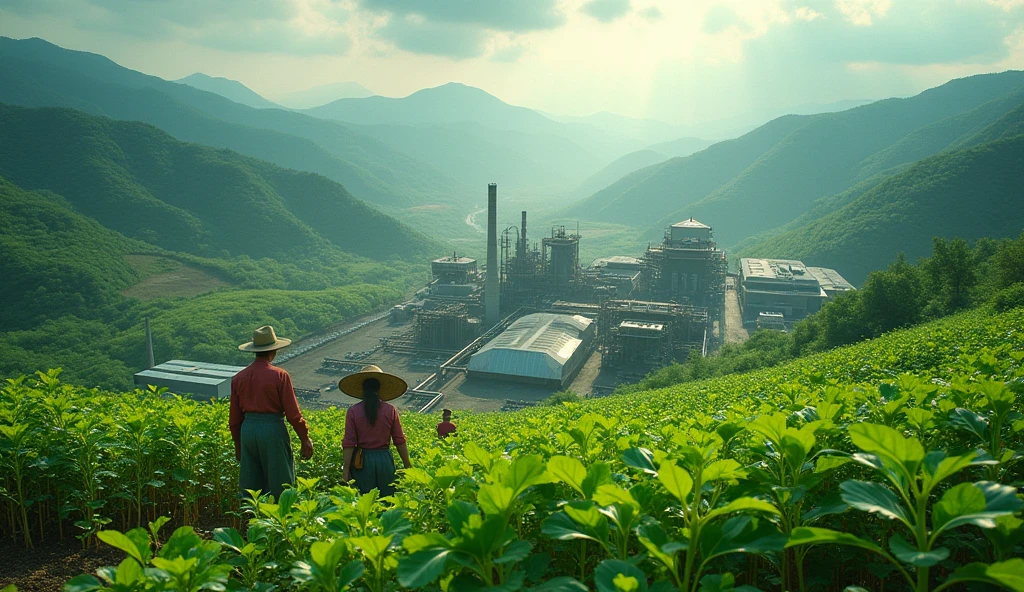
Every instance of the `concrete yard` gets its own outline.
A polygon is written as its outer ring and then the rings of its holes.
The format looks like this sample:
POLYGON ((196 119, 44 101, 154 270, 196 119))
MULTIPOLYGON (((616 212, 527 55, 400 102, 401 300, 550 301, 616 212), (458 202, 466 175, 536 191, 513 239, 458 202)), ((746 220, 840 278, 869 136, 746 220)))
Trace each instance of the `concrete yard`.
POLYGON ((749 337, 749 332, 744 328, 738 300, 737 283, 737 278, 730 276, 727 280, 727 288, 725 294, 725 312, 726 322, 725 343, 737 344, 745 342, 749 337))
MULTIPOLYGON (((324 358, 344 359, 349 352, 365 352, 379 347, 382 338, 391 337, 411 329, 412 323, 393 324, 387 319, 382 319, 281 364, 291 375, 295 387, 302 389, 321 389, 318 401, 299 401, 306 408, 321 408, 333 405, 339 407, 349 405, 357 401, 337 391, 337 381, 349 372, 343 371, 319 372, 324 358)), ((507 400, 533 402, 542 401, 558 389, 552 387, 468 378, 465 374, 454 373, 445 383, 430 388, 445 393, 439 407, 483 412, 500 410, 507 400)), ((405 379, 411 386, 415 386, 436 371, 436 367, 422 365, 431 356, 391 352, 377 349, 364 360, 355 361, 354 365, 374 364, 405 379)), ((623 381, 615 372, 602 371, 600 353, 595 350, 589 356, 580 372, 568 388, 581 395, 605 395, 623 381)), ((393 402, 402 409, 418 409, 425 401, 405 396, 393 402)))

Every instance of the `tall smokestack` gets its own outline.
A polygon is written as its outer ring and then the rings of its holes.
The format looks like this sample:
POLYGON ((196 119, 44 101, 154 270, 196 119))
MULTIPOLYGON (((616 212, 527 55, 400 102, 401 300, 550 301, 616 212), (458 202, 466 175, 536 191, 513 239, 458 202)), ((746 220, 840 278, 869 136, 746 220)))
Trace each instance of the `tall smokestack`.
POLYGON ((527 236, 527 212, 522 210, 522 219, 520 231, 520 237, 521 242, 520 255, 523 257, 528 249, 527 236))
POLYGON ((496 213, 497 205, 497 183, 490 183, 488 187, 488 222, 487 245, 487 272, 485 286, 485 321, 489 324, 495 324, 500 320, 499 277, 497 231, 496 213))
POLYGON ((150 328, 150 323, 148 317, 145 320, 145 330, 147 346, 149 368, 153 368, 155 366, 154 353, 151 329, 150 328))

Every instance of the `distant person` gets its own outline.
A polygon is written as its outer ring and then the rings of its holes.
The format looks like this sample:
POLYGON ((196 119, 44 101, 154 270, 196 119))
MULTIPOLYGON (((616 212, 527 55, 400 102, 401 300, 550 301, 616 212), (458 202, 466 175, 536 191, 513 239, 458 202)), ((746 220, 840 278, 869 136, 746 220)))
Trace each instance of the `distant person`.
POLYGON ((409 386, 400 377, 384 372, 377 366, 369 365, 360 372, 346 377, 339 381, 339 390, 362 401, 347 409, 343 446, 343 481, 347 483, 354 479, 360 492, 365 494, 376 487, 382 497, 394 495, 395 490, 396 468, 390 446, 393 442, 406 469, 411 467, 405 436, 400 421, 398 410, 387 402, 404 394, 409 386))
POLYGON ((272 326, 263 326, 253 331, 253 341, 238 346, 240 351, 255 352, 255 361, 233 378, 231 388, 229 424, 235 446, 235 455, 240 464, 239 489, 242 496, 246 496, 246 490, 258 490, 279 499, 285 484, 294 484, 294 460, 290 437, 284 424, 284 418, 288 420, 301 442, 301 457, 308 460, 313 454, 313 444, 308 435, 308 427, 301 413, 289 374, 285 370, 271 365, 278 350, 291 344, 291 340, 277 337, 272 326))
POLYGON ((450 434, 456 432, 457 426, 451 422, 452 412, 450 409, 443 409, 442 420, 437 426, 437 433, 439 438, 445 438, 450 434))

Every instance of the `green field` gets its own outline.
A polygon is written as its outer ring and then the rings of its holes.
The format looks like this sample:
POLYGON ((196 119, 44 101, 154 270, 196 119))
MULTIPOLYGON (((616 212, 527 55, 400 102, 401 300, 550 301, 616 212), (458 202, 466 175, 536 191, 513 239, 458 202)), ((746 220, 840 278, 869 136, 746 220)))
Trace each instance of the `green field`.
POLYGON ((317 454, 298 465, 299 485, 278 500, 242 504, 253 517, 244 533, 230 528, 237 477, 224 403, 202 404, 145 392, 110 394, 64 385, 53 373, 15 379, 0 392, 0 440, 3 468, 2 534, 28 546, 62 526, 88 544, 98 539, 128 553, 121 565, 75 579, 70 590, 193 589, 205 582, 212 588, 342 590, 351 586, 377 591, 400 589, 620 591, 675 590, 842 590, 853 583, 867 589, 960 590, 969 580, 1008 590, 1022 590, 1020 460, 1024 447, 1024 308, 998 314, 974 311, 763 370, 619 396, 505 414, 462 415, 457 437, 442 442, 432 435, 435 417, 404 415, 414 468, 406 471, 391 505, 340 484, 343 410, 307 413, 317 454), (193 526, 212 521, 226 525, 206 541, 194 534, 193 526), (149 531, 144 526, 166 513, 178 530, 149 531), (164 542, 153 556, 151 536, 164 542))
POLYGON ((121 292, 124 296, 140 300, 151 300, 157 298, 188 298, 233 285, 209 272, 169 258, 149 255, 130 255, 125 258, 131 266, 146 275, 141 281, 121 292))

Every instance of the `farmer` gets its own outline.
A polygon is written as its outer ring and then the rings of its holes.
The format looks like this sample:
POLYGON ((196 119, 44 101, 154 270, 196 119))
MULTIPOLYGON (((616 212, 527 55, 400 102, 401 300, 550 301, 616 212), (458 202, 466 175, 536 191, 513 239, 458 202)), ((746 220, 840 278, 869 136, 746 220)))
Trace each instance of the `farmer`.
POLYGON ((450 409, 443 409, 442 416, 442 422, 437 425, 437 433, 439 438, 446 438, 449 434, 453 433, 457 430, 457 426, 451 422, 452 412, 450 409))
POLYGON ((408 387, 405 381, 399 377, 382 371, 379 367, 370 364, 358 373, 350 375, 339 381, 339 390, 362 401, 347 409, 343 446, 343 481, 347 483, 353 478, 360 492, 364 494, 375 488, 379 490, 381 497, 393 495, 396 469, 390 445, 393 441, 405 468, 411 467, 406 441, 397 409, 387 402, 404 394, 408 387))
POLYGON ((247 489, 258 490, 279 499, 285 484, 294 484, 294 461, 290 437, 284 424, 285 417, 301 441, 301 457, 308 460, 313 454, 313 445, 308 435, 308 427, 300 411, 290 376, 285 370, 271 365, 278 350, 291 344, 291 340, 277 337, 272 326, 262 326, 254 331, 252 341, 239 346, 239 350, 256 353, 254 362, 232 378, 229 423, 235 447, 235 455, 240 464, 239 491, 245 497, 247 489))

